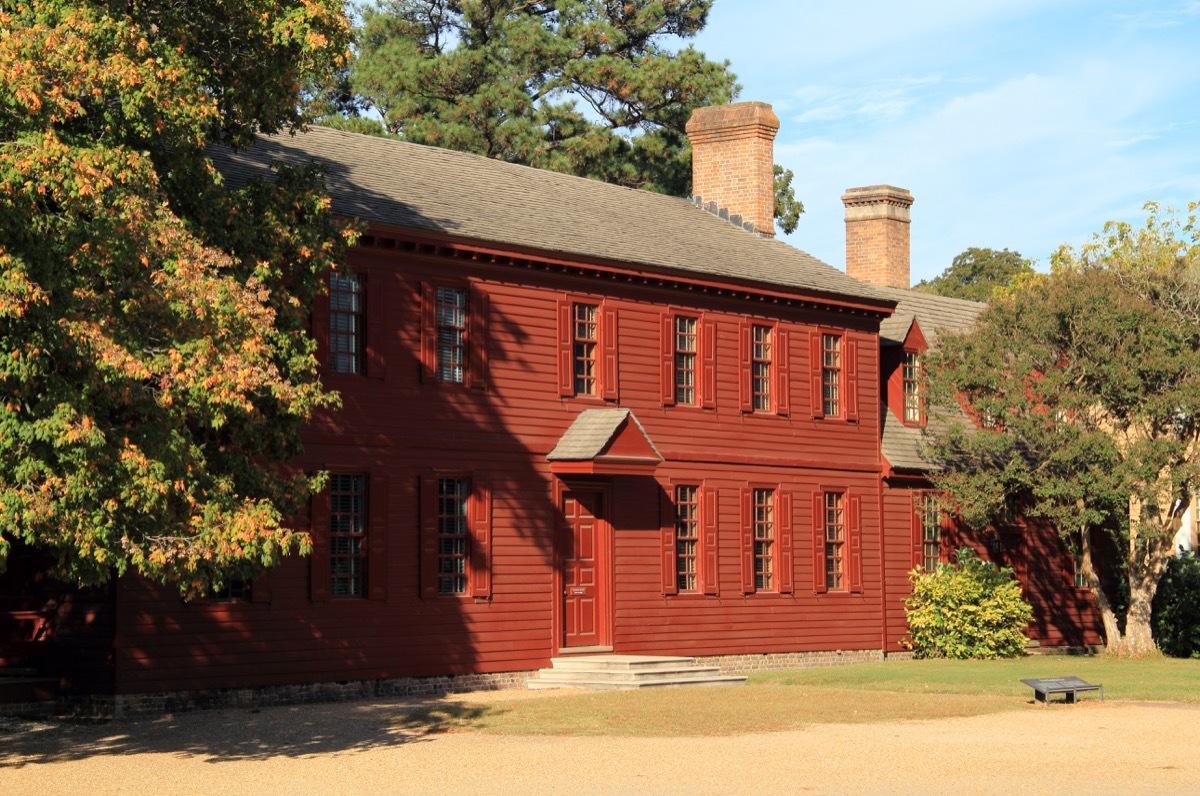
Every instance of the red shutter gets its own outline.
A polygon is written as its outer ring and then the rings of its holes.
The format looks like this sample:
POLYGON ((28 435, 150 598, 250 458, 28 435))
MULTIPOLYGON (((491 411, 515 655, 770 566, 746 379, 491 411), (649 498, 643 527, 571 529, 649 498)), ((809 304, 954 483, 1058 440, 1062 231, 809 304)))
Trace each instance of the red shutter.
POLYGON ((742 592, 747 593, 756 592, 754 544, 754 528, 753 497, 751 488, 745 487, 741 490, 741 550, 742 592))
POLYGON ((776 364, 776 411, 778 415, 785 416, 790 415, 790 388, 789 335, 786 329, 777 329, 775 350, 776 364))
POLYGON ((423 282, 421 288, 422 299, 421 316, 422 321, 421 340, 421 379, 423 383, 433 384, 437 382, 437 354, 436 289, 431 283, 423 282))
POLYGON ((488 368, 489 364, 488 353, 489 340, 488 335, 488 325, 490 305, 490 298, 488 294, 478 289, 473 289, 470 295, 468 310, 469 314, 469 327, 468 334, 469 358, 467 378, 468 386, 477 390, 486 390, 488 383, 488 368))
POLYGON ((719 540, 719 510, 718 493, 716 489, 705 486, 701 488, 702 557, 703 555, 702 588, 705 595, 719 595, 719 554, 718 550, 719 540))
POLYGON ((827 590, 825 562, 824 493, 817 491, 813 495, 813 574, 814 592, 824 594, 827 590))
POLYGON ((368 544, 367 575, 368 597, 372 600, 385 600, 387 596, 387 480, 385 476, 371 474, 368 484, 368 544))
POLYGON ((310 533, 312 545, 312 551, 310 559, 310 599, 314 602, 321 602, 330 600, 330 558, 329 554, 330 510, 329 483, 322 491, 313 495, 311 501, 311 512, 310 533))
POLYGON ((752 331, 750 322, 742 322, 739 329, 739 385, 741 412, 753 412, 752 367, 752 348, 751 339, 752 331))
POLYGON ((602 397, 610 402, 619 400, 618 375, 618 335, 617 314, 615 310, 604 310, 603 315, 601 329, 603 353, 603 368, 601 376, 602 397))
POLYGON ((710 409, 716 409, 716 364, 717 334, 716 323, 704 319, 700 325, 700 340, 702 355, 700 393, 703 408, 710 409))
POLYGON ((421 479, 420 502, 420 596, 424 598, 434 598, 437 594, 437 546, 438 538, 437 527, 438 483, 436 477, 428 476, 421 479))
POLYGON ((854 593, 862 593, 864 589, 863 584, 862 561, 862 536, 861 509, 861 498, 857 496, 849 496, 849 511, 847 536, 848 558, 847 564, 848 570, 849 590, 854 593))
POLYGON ((572 331, 572 305, 569 299, 563 299, 559 301, 558 310, 558 387, 560 396, 574 396, 573 350, 572 349, 573 338, 572 331))
POLYGON ((674 319, 670 313, 663 313, 661 317, 660 366, 660 389, 661 401, 664 406, 671 406, 675 404, 674 365, 674 319))
POLYGON ((661 584, 664 595, 673 595, 678 593, 678 585, 676 575, 675 538, 675 514, 674 495, 671 486, 667 485, 660 492, 661 571, 661 584))
POLYGON ((789 594, 794 591, 793 513, 792 494, 781 490, 778 495, 777 519, 778 517, 777 540, 779 548, 778 574, 779 578, 779 592, 789 594))
POLYGON ((912 568, 919 569, 923 567, 923 547, 922 504, 924 497, 924 493, 914 490, 911 495, 911 550, 912 568))
POLYGON ((384 378, 386 374, 386 360, 384 353, 386 342, 384 316, 384 280, 381 270, 373 270, 365 276, 366 286, 366 319, 365 364, 366 375, 371 378, 384 378))
POLYGON ((858 346, 856 341, 848 339, 845 343, 845 415, 847 420, 853 421, 858 420, 858 402, 859 392, 858 369, 858 346))
POLYGON ((810 392, 812 416, 817 419, 824 418, 824 412, 822 372, 823 364, 822 333, 818 330, 814 330, 810 337, 810 349, 811 387, 810 392))
POLYGON ((492 494, 490 482, 480 479, 473 479, 472 484, 473 491, 470 518, 471 556, 469 579, 471 596, 478 598, 487 598, 491 597, 492 549, 492 494))

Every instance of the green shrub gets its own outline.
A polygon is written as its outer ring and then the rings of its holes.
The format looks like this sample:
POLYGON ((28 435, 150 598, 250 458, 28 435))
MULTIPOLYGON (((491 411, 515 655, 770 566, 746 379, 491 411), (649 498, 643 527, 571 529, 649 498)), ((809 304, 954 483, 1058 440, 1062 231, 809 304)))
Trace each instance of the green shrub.
POLYGON ((1162 652, 1173 657, 1200 658, 1200 561, 1194 553, 1189 553, 1170 561, 1166 572, 1161 580, 1153 603, 1152 616, 1152 628, 1155 640, 1162 652))
POLYGON ((1023 632, 1031 616, 1031 607, 1022 599, 1020 586, 1009 568, 997 569, 992 563, 981 560, 969 547, 958 550, 956 563, 939 565, 933 573, 912 571, 913 595, 905 602, 910 634, 905 643, 921 658, 950 658, 957 659, 1014 657, 1023 655, 1027 640, 1023 632))

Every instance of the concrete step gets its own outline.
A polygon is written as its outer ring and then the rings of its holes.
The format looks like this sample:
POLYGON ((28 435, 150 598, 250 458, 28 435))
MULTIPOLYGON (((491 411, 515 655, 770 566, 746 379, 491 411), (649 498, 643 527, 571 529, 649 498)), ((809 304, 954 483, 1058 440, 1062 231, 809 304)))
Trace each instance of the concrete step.
POLYGON ((526 685, 532 689, 575 687, 600 690, 635 689, 650 687, 738 685, 745 683, 746 677, 720 675, 718 666, 696 666, 693 658, 673 656, 599 655, 557 657, 552 659, 552 668, 540 670, 537 676, 529 679, 526 685))
POLYGON ((650 671, 658 669, 671 669, 684 668, 694 665, 694 659, 690 657, 668 656, 605 655, 585 655, 581 656, 564 656, 551 658, 553 670, 620 671, 650 671))

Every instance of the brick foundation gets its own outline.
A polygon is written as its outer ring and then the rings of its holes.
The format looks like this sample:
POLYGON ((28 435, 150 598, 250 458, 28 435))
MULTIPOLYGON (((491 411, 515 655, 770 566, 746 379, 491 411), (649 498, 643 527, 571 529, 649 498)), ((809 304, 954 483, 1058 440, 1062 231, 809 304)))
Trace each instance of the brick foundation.
MULTIPOLYGON (((174 712, 226 708, 250 708, 415 696, 434 696, 453 693, 525 688, 527 679, 537 674, 531 670, 504 673, 398 678, 385 680, 357 681, 145 694, 101 695, 62 698, 57 702, 0 705, 0 715, 30 718, 55 718, 86 722, 155 717, 174 712)), ((783 669, 825 667, 913 658, 912 652, 883 653, 878 650, 831 651, 753 654, 696 657, 697 664, 719 667, 722 674, 742 674, 783 669)))

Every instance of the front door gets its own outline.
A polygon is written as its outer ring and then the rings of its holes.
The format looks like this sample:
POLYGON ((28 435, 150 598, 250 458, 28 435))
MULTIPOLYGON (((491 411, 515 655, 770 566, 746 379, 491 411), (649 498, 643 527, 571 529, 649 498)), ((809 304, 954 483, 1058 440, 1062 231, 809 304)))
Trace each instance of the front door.
POLYGON ((603 493, 599 491, 571 490, 563 494, 563 509, 566 536, 563 541, 563 609, 564 624, 563 647, 582 647, 602 645, 606 642, 604 624, 607 596, 604 565, 606 561, 605 536, 602 532, 603 520, 603 493))

